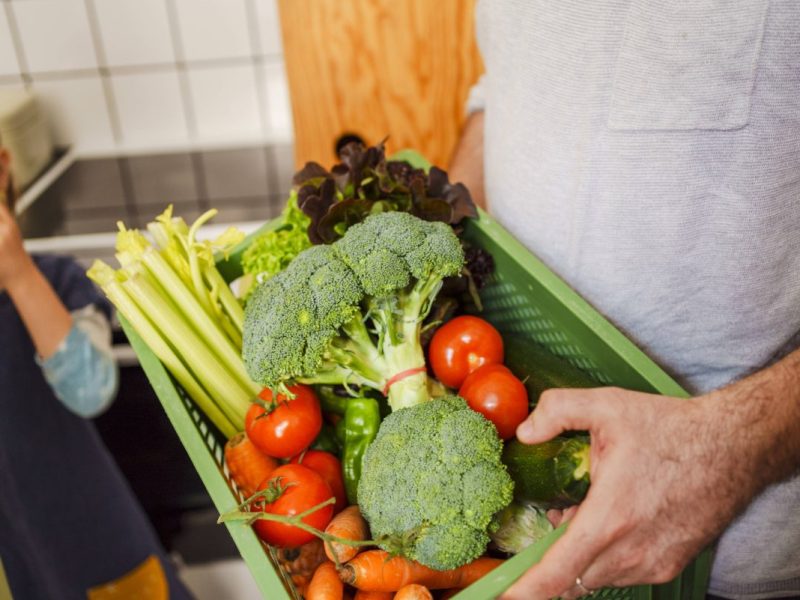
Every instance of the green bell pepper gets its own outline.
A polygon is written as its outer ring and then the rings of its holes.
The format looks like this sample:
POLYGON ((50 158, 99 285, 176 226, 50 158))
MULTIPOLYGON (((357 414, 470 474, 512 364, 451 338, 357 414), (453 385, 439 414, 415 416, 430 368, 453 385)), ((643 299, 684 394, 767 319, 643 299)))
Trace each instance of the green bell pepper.
POLYGON ((352 398, 347 401, 345 414, 342 420, 344 436, 342 466, 348 500, 351 504, 357 504, 357 487, 361 475, 363 457, 367 448, 376 437, 381 420, 379 405, 376 399, 370 398, 352 398))
POLYGON ((322 411, 326 413, 331 413, 344 416, 347 405, 350 400, 350 396, 341 396, 337 394, 332 386, 317 386, 317 393, 322 411))

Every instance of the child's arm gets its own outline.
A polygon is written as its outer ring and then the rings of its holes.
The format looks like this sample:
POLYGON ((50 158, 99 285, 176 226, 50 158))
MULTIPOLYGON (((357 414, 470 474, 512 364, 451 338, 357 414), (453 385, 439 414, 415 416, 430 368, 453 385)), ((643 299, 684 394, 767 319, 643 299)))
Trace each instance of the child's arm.
POLYGON ((57 397, 73 412, 84 417, 93 417, 105 410, 115 397, 118 383, 118 371, 116 363, 111 352, 111 330, 107 317, 91 303, 84 308, 72 313, 73 324, 68 334, 54 354, 46 360, 36 357, 45 377, 57 397))
POLYGON ((12 300, 33 341, 39 355, 46 359, 53 355, 67 335, 72 325, 72 318, 51 287, 24 249, 20 233, 15 221, 4 204, 0 204, 0 289, 5 288, 12 300))
POLYGON ((66 336, 72 325, 71 317, 47 281, 42 275, 24 249, 20 232, 12 213, 14 193, 11 181, 10 166, 11 159, 7 150, 0 146, 0 292, 4 290, 8 292, 29 332, 39 355, 47 359, 54 353, 66 336))
POLYGON ((34 344, 46 378, 56 394, 68 408, 82 416, 94 416, 108 405, 116 392, 117 370, 108 348, 107 321, 97 313, 83 312, 75 320, 23 247, 20 232, 14 219, 5 205, 0 202, 0 288, 7 291, 34 344))

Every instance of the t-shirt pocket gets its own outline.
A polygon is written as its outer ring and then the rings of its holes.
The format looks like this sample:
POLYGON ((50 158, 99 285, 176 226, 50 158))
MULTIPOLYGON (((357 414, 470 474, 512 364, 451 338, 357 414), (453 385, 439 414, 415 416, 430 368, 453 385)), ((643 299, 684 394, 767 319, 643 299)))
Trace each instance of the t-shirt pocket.
POLYGON ((618 130, 691 130, 696 129, 727 130, 739 128, 747 124, 768 4, 768 0, 675 0, 663 2, 648 0, 632 0, 628 13, 624 37, 617 62, 608 119, 608 128, 618 130))

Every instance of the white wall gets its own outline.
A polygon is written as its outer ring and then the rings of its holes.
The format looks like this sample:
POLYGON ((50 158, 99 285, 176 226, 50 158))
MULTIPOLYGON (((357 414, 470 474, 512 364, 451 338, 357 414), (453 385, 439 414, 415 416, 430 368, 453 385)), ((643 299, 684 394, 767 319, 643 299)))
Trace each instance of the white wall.
POLYGON ((291 119, 276 0, 0 0, 0 87, 26 86, 34 91, 48 112, 57 144, 74 144, 81 155, 250 143, 292 141, 291 119))

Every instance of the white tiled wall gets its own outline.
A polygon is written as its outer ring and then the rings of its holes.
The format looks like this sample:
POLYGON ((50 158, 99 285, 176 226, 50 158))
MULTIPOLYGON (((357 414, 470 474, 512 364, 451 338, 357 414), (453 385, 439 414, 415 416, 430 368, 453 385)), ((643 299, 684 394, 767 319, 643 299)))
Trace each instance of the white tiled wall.
POLYGON ((173 68, 163 72, 158 71, 120 74, 111 77, 115 101, 123 138, 137 145, 169 143, 174 140, 187 139, 188 129, 183 109, 179 79, 173 68))
POLYGON ((170 30, 167 8, 165 0, 94 0, 98 24, 107 66, 116 67, 137 65, 170 64, 175 62, 175 53, 170 30))
POLYGON ((245 2, 232 2, 228 0, 175 0, 177 7, 178 21, 183 50, 183 56, 188 62, 207 60, 218 58, 239 58, 249 56, 252 51, 252 42, 249 38, 245 2))
POLYGON ((38 94, 50 117, 58 144, 74 144, 81 154, 114 153, 119 151, 206 146, 244 142, 290 141, 292 136, 291 112, 283 59, 276 0, 0 0, 0 88, 23 84, 38 94))
POLYGON ((115 142, 107 100, 100 75, 90 74, 61 79, 38 78, 35 74, 30 84, 36 92, 51 121, 56 142, 61 144, 74 143, 78 149, 86 151, 101 151, 114 148, 115 142))
POLYGON ((25 1, 13 2, 11 6, 13 18, 17 26, 23 51, 29 72, 34 73, 59 72, 86 69, 96 69, 98 65, 95 49, 93 45, 85 3, 81 0, 36 0, 31 2, 25 1))
POLYGON ((7 16, 0 6, 0 76, 11 75, 13 76, 19 72, 19 68, 11 37, 7 16))
POLYGON ((258 94, 254 70, 248 66, 199 66, 189 68, 189 79, 199 134, 207 138, 221 137, 227 134, 248 139, 255 137, 258 133, 259 112, 257 100, 258 94))

